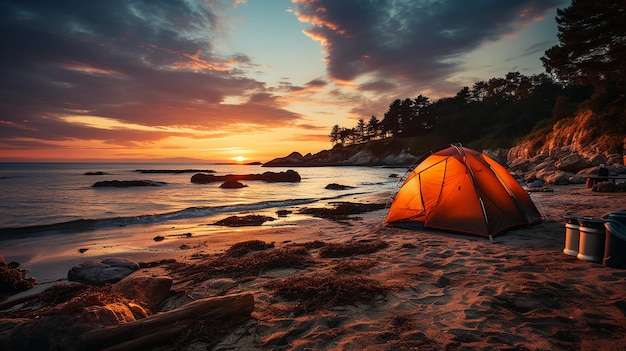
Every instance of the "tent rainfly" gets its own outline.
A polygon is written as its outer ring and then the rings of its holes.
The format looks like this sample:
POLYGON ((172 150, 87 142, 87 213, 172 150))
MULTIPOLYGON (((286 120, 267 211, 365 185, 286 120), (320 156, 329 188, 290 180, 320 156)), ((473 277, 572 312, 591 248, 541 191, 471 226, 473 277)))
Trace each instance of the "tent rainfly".
POLYGON ((393 226, 413 228, 425 228, 471 234, 490 238, 514 227, 541 222, 542 216, 528 194, 509 172, 501 165, 482 153, 463 147, 459 144, 454 144, 449 147, 433 152, 423 159, 409 174, 393 199, 385 222, 393 226))

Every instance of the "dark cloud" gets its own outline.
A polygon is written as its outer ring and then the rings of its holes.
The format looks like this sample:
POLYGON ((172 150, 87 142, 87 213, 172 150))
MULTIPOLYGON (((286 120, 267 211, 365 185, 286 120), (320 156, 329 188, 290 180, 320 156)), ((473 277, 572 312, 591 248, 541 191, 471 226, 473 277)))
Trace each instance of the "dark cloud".
POLYGON ((306 83, 306 86, 309 87, 315 87, 319 88, 324 87, 327 85, 327 82, 321 79, 315 79, 306 83))
POLYGON ((364 89, 389 89, 391 83, 383 84, 384 80, 431 87, 435 83, 455 73, 460 55, 470 52, 486 42, 512 34, 520 27, 562 4, 563 0, 525 0, 507 1, 495 0, 477 1, 455 0, 438 1, 414 0, 369 1, 359 0, 299 0, 295 11, 301 20, 314 24, 306 31, 310 36, 324 43, 327 54, 328 70, 331 77, 338 80, 350 81, 368 73, 376 83, 365 85, 364 89))
MULTIPOLYGON (((71 125, 58 117, 65 115, 90 115, 114 118, 122 122, 153 126, 185 126, 208 130, 227 126, 233 123, 256 123, 267 126, 286 125, 299 117, 280 108, 271 95, 264 96, 263 101, 271 104, 259 107, 258 96, 253 96, 248 103, 235 107, 221 104, 227 96, 246 96, 253 92, 266 90, 263 83, 244 77, 242 68, 253 67, 250 58, 242 54, 224 58, 214 51, 212 42, 220 31, 220 20, 202 0, 118 0, 96 1, 70 0, 5 0, 0 3, 0 43, 3 53, 0 57, 0 97, 0 120, 3 126, 0 130, 0 138, 33 137, 54 140, 73 138, 120 139, 133 136, 119 130, 107 131, 71 125)), ((145 137, 159 137, 160 133, 144 133, 145 137)))
MULTIPOLYGON (((309 130, 316 130, 325 132, 328 130, 327 126, 322 126, 310 124, 301 123, 303 124, 299 124, 298 127, 301 128, 309 130)), ((318 136, 320 135, 318 134, 317 134, 318 136)), ((323 136, 326 137, 326 135, 323 136)))
POLYGON ((271 88, 267 90, 272 91, 277 91, 289 93, 299 94, 308 92, 315 91, 322 89, 328 85, 327 81, 320 79, 315 79, 310 81, 306 83, 302 86, 298 86, 294 85, 290 82, 288 78, 283 78, 279 84, 278 88, 271 88))

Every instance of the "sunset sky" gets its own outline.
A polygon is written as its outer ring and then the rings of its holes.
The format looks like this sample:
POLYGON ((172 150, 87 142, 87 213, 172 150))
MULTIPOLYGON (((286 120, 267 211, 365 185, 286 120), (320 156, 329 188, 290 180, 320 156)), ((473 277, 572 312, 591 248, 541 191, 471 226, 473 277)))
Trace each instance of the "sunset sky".
POLYGON ((0 0, 0 77, 0 161, 87 161, 110 160, 130 161, 185 157, 208 161, 232 161, 238 156, 247 161, 265 161, 297 151, 314 153, 331 147, 328 135, 333 125, 353 127, 361 117, 366 121, 373 115, 380 119, 394 99, 414 98, 421 94, 433 99, 455 95, 462 87, 514 72, 530 75, 544 72, 540 59, 548 48, 557 44, 556 9, 570 6, 571 0, 494 0, 478 1, 456 0, 123 0, 92 1, 78 0, 0 0))

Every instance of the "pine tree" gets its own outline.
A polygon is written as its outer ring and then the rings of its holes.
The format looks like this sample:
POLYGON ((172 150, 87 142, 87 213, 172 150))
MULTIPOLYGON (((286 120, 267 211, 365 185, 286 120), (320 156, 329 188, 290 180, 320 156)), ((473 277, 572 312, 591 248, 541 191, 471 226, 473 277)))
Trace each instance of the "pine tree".
POLYGON ((563 10, 557 9, 558 37, 560 44, 547 50, 541 60, 548 73, 552 74, 563 83, 567 84, 590 85, 594 86, 597 94, 605 94, 610 90, 624 92, 626 77, 626 33, 624 25, 626 21, 626 2, 610 0, 573 0, 571 6, 563 10))

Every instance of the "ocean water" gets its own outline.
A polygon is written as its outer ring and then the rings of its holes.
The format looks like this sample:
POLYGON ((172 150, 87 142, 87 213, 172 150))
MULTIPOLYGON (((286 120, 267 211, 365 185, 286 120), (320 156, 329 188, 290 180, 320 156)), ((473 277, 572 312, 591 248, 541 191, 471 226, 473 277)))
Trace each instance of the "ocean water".
POLYGON ((268 183, 260 181, 243 181, 248 187, 237 189, 220 189, 221 182, 205 184, 193 184, 190 180, 193 173, 142 173, 137 170, 174 170, 189 169, 212 170, 214 175, 237 174, 253 174, 284 171, 291 168, 265 168, 258 165, 123 163, 1 163, 0 168, 0 239, 29 234, 66 234, 97 231, 146 224, 166 224, 173 221, 198 220, 208 221, 229 216, 260 211, 267 213, 283 209, 296 210, 300 207, 322 207, 332 201, 373 202, 390 202, 400 180, 389 176, 396 173, 401 178, 406 170, 375 167, 317 167, 293 168, 303 179, 298 183, 268 183), (105 180, 148 180, 166 183, 158 187, 131 187, 123 188, 91 187, 96 182, 105 180), (325 185, 335 183, 354 187, 347 190, 326 190, 325 185), (86 172, 105 172, 105 175, 85 175, 86 172))

